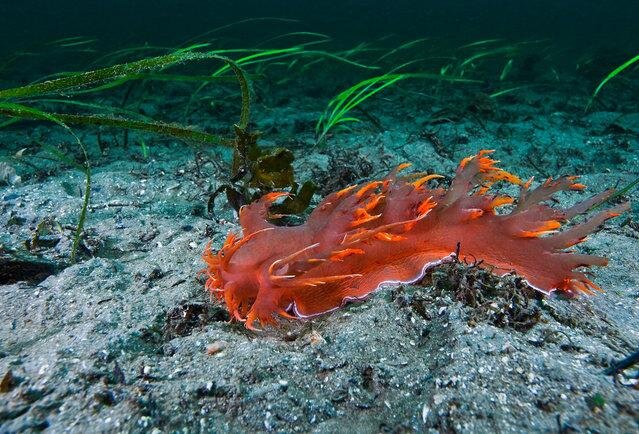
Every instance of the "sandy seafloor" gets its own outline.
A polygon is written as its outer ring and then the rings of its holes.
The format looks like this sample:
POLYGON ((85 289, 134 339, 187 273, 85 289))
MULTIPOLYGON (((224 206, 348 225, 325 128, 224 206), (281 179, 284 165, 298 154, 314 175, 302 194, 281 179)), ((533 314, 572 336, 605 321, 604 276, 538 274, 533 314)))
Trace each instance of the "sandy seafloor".
MULTIPOLYGON (((205 212, 208 195, 228 178, 228 152, 216 147, 196 148, 171 139, 131 133, 125 148, 122 132, 101 131, 102 150, 97 147, 95 130, 78 130, 90 153, 93 169, 93 193, 79 262, 47 276, 0 286, 0 375, 14 377, 0 397, 0 432, 172 432, 502 432, 637 432, 639 428, 639 392, 629 379, 602 373, 611 363, 639 349, 639 229, 636 212, 612 220, 579 249, 611 258, 609 267, 594 270, 595 280, 606 292, 592 297, 529 299, 537 319, 528 327, 513 327, 513 319, 494 320, 510 303, 498 294, 487 300, 488 315, 479 316, 449 291, 434 289, 432 276, 418 286, 405 285, 381 289, 364 301, 309 321, 283 322, 281 327, 260 333, 247 332, 241 323, 229 323, 223 307, 210 302, 197 273, 203 266, 200 256, 209 240, 218 248, 228 231, 238 231, 237 218, 223 199, 216 202, 216 220, 205 212), (141 136, 149 147, 149 158, 143 158, 138 144, 141 136)), ((380 124, 363 123, 351 131, 331 135, 325 148, 314 146, 313 127, 330 93, 315 90, 312 83, 288 83, 275 91, 256 90, 252 126, 263 132, 262 146, 285 146, 294 151, 297 179, 312 179, 327 190, 381 176, 400 162, 411 161, 416 169, 451 175, 460 159, 481 149, 493 149, 504 168, 525 177, 579 173, 591 192, 632 181, 639 172, 639 111, 631 86, 587 114, 582 110, 591 87, 528 88, 487 104, 473 87, 444 87, 434 99, 408 85, 370 100, 365 106, 380 124)), ((68 259, 73 227, 77 220, 84 177, 79 171, 36 158, 42 143, 74 150, 65 132, 45 124, 21 123, 0 131, 3 152, 8 156, 25 147, 39 169, 10 162, 0 188, 1 242, 4 250, 21 250, 43 220, 58 222, 32 253, 59 265, 68 259)), ((226 132, 238 109, 231 102, 199 111, 187 121, 204 129, 226 132)), ((182 103, 179 90, 157 83, 158 98, 143 102, 146 113, 160 117, 182 103)), ((558 195, 560 203, 572 203, 587 193, 558 195)))

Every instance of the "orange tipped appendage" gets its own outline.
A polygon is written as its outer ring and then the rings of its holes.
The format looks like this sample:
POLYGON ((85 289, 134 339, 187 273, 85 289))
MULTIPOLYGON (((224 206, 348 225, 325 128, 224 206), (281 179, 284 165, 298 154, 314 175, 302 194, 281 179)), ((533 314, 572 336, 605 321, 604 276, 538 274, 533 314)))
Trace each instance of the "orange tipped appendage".
POLYGON ((525 238, 534 238, 539 237, 543 235, 555 232, 561 227, 561 223, 556 220, 552 220, 545 222, 534 230, 525 230, 520 232, 519 236, 525 238))
POLYGON ((432 196, 428 197, 428 198, 421 202, 417 208, 418 218, 420 218, 424 216, 432 209, 436 207, 437 203, 432 200, 432 196))
POLYGON ((465 212, 465 220, 474 220, 480 218, 484 213, 484 209, 472 208, 470 209, 466 209, 465 212))
POLYGON ((394 172, 399 172, 404 170, 412 166, 412 163, 404 162, 406 163, 401 163, 401 164, 397 166, 394 172))
POLYGON ((380 214, 375 215, 371 215, 363 208, 357 208, 353 215, 353 220, 351 223, 351 227, 357 227, 377 219, 382 215, 380 214))
POLYGON ((580 176, 570 176, 566 178, 571 182, 571 183, 569 187, 571 190, 581 191, 586 189, 586 187, 584 184, 575 182, 579 177, 580 176))
POLYGON ((441 175, 436 174, 432 174, 430 175, 424 176, 411 183, 415 188, 419 188, 424 184, 434 179, 440 179, 444 177, 441 175))
POLYGON ((263 200, 269 203, 272 203, 278 200, 279 198, 284 197, 290 196, 290 193, 286 192, 272 192, 263 196, 262 199, 263 200))
POLYGON ((339 198, 346 196, 349 193, 354 189, 357 188, 357 185, 351 185, 353 186, 349 186, 335 193, 335 196, 339 198))
POLYGON ((379 187, 382 183, 381 181, 374 181, 376 182, 371 182, 367 184, 366 184, 357 191, 355 195, 357 198, 361 198, 365 195, 370 191, 375 189, 379 187))
POLYGON ((373 195, 371 199, 366 203, 365 203, 363 207, 365 211, 369 212, 376 208, 379 204, 381 200, 383 200, 385 196, 382 194, 376 194, 378 195, 373 195))
POLYGON ((514 203, 514 198, 507 196, 496 196, 490 203, 489 207, 492 209, 502 206, 506 205, 510 205, 514 203))
POLYGON ((386 232, 378 232, 374 234, 374 236, 377 240, 385 241, 389 241, 393 242, 402 241, 408 239, 404 236, 396 235, 386 232))
POLYGON ((351 248, 347 248, 347 249, 340 250, 332 252, 331 257, 330 255, 329 260, 334 261, 342 261, 347 257, 353 255, 362 255, 366 252, 362 249, 351 248))

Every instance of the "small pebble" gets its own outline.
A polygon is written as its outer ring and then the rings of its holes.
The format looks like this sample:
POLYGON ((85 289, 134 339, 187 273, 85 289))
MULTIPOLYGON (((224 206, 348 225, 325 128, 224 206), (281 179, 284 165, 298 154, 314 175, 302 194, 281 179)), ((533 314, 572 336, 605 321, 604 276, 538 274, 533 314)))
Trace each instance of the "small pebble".
POLYGON ((208 345, 206 348, 206 354, 209 355, 214 355, 222 351, 226 348, 228 344, 226 342, 222 341, 218 341, 208 345))
POLYGON ((313 346, 317 346, 325 343, 326 342, 324 338, 316 331, 312 331, 310 334, 309 339, 311 345, 313 346))

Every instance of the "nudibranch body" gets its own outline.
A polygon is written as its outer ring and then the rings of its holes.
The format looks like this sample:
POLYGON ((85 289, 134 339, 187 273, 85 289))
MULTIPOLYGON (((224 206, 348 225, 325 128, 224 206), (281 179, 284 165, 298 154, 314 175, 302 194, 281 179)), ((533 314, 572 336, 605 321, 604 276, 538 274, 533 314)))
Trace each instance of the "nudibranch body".
POLYGON ((607 190, 566 209, 554 208, 542 203, 561 190, 581 190, 585 187, 570 176, 547 180, 531 191, 531 181, 525 182, 496 166, 497 162, 489 157, 490 151, 482 151, 461 161, 449 189, 426 187, 429 181, 440 176, 399 177, 398 172, 408 166, 403 164, 384 179, 350 187, 327 196, 310 215, 304 224, 291 227, 276 226, 268 221, 270 204, 287 193, 270 193, 240 210, 242 238, 230 233, 222 248, 215 254, 207 247, 203 257, 207 265, 207 289, 225 304, 234 319, 245 321, 246 327, 253 328, 256 320, 263 325, 275 323, 275 317, 304 318, 332 311, 350 300, 361 299, 386 283, 407 283, 416 281, 430 268, 455 255, 463 260, 478 261, 498 275, 515 272, 536 289, 547 294, 557 291, 572 293, 589 293, 600 288, 587 277, 582 268, 607 265, 607 258, 579 253, 565 249, 581 242, 606 220, 628 210, 628 204, 622 204, 600 212, 581 223, 560 231, 563 223, 601 203, 611 195, 612 190, 607 190), (517 200, 509 196, 489 193, 490 186, 500 181, 518 185, 521 191, 517 200), (502 206, 509 206, 508 212, 495 212, 502 206))

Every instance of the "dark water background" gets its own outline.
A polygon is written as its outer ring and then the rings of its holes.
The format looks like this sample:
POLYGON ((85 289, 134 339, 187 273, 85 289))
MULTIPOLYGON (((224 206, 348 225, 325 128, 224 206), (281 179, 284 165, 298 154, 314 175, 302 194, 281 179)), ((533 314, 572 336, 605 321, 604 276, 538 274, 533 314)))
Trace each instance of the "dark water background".
MULTIPOLYGON (((3 0, 0 15, 0 54, 4 55, 63 37, 79 35, 98 39, 98 47, 107 50, 146 43, 176 45, 191 37, 221 25, 250 17, 267 16, 300 19, 308 30, 327 33, 345 44, 366 41, 392 34, 404 39, 427 37, 461 40, 484 38, 504 38, 512 40, 547 38, 578 50, 601 49, 615 51, 634 51, 639 44, 636 20, 639 15, 639 2, 635 0, 598 1, 592 0, 478 0, 417 1, 413 0, 374 1, 370 0, 315 1, 272 0, 163 0, 159 1, 137 0, 30 0, 16 1, 3 0)), ((234 35, 249 44, 263 36, 265 26, 244 26, 234 35)), ((286 23, 271 23, 269 28, 270 34, 277 34, 277 25, 283 33, 292 30, 286 23)))

